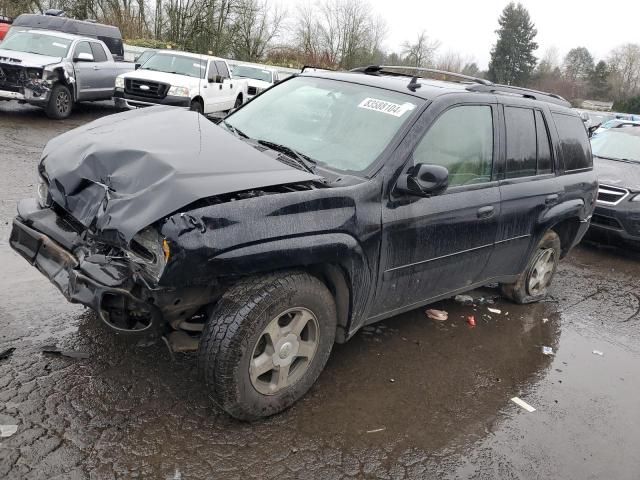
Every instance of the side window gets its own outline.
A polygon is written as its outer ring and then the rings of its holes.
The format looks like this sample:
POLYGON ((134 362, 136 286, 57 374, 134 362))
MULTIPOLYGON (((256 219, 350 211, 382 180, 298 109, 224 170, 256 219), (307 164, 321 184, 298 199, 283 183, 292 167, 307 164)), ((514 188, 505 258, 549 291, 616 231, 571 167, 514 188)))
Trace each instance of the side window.
POLYGON ((537 167, 537 143, 534 113, 533 109, 514 107, 505 107, 506 139, 506 178, 515 178, 536 175, 537 167))
POLYGON ((456 186, 488 182, 491 178, 493 155, 493 120, 491 107, 481 105, 456 106, 440 116, 427 132, 416 148, 413 155, 414 164, 422 163, 440 165, 446 167, 449 171, 449 186, 456 186))
POLYGON ((557 113, 552 113, 558 132, 563 155, 565 170, 567 171, 592 168, 593 162, 590 150, 590 146, 586 130, 581 119, 576 116, 557 113))
POLYGON ((86 53, 90 55, 93 55, 93 53, 88 42, 79 42, 76 46, 75 48, 74 59, 78 57, 80 53, 86 53))
POLYGON ((107 57, 102 45, 92 42, 90 45, 91 49, 94 59, 95 62, 105 62, 107 61, 107 57))
POLYGON ((550 141, 547 127, 541 112, 536 109, 535 114, 537 137, 538 150, 537 175, 552 173, 553 171, 553 167, 550 144, 550 141))
POLYGON ((224 78, 230 78, 229 72, 226 63, 222 61, 215 61, 215 64, 220 75, 224 78))
POLYGON ((207 78, 213 77, 219 75, 220 75, 216 66, 214 62, 212 60, 209 64, 209 73, 207 78))

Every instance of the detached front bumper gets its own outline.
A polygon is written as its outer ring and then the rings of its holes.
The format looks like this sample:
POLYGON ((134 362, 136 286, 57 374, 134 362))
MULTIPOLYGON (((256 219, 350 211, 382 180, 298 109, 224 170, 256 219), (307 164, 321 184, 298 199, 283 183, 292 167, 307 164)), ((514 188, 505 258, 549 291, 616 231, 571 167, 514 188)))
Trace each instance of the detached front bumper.
POLYGON ((143 334, 150 333, 161 325, 162 313, 156 306, 133 294, 134 284, 126 266, 113 263, 95 263, 79 258, 61 243, 68 247, 78 242, 70 228, 64 226, 64 220, 58 217, 49 209, 32 211, 34 217, 28 226, 24 218, 18 217, 14 219, 10 240, 10 246, 51 281, 70 302, 82 304, 94 310, 102 322, 112 329, 120 333, 132 333, 143 334), (58 242, 48 235, 36 229, 36 225, 49 229, 59 229, 58 242))
POLYGON ((43 88, 37 92, 27 87, 19 87, 7 89, 0 85, 0 100, 8 101, 13 100, 23 103, 28 103, 33 105, 42 106, 46 105, 48 103, 51 90, 43 88))
POLYGON ((191 99, 188 97, 168 96, 168 95, 163 98, 152 98, 128 94, 122 90, 116 90, 113 97, 116 107, 126 109, 134 109, 157 105, 163 105, 181 107, 190 107, 191 103, 191 99))

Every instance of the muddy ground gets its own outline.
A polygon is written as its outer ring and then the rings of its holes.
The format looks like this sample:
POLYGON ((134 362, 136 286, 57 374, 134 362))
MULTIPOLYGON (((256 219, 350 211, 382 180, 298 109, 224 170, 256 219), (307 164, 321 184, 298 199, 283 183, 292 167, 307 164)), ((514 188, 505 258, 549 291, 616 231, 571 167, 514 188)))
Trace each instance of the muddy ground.
MULTIPOLYGON (((500 300, 493 306, 503 313, 491 314, 485 305, 463 306, 449 300, 438 305, 449 312, 450 319, 440 324, 426 318, 422 309, 393 318, 357 335, 349 344, 336 346, 325 372, 304 400, 282 415, 252 424, 236 422, 223 414, 203 392, 192 356, 178 355, 174 364, 163 345, 140 348, 102 329, 88 310, 67 303, 52 285, 6 245, 16 200, 32 195, 38 156, 46 141, 59 133, 113 111, 106 105, 84 106, 67 121, 50 121, 37 109, 0 103, 0 351, 15 346, 12 356, 0 361, 0 424, 18 424, 17 434, 0 439, 0 479, 202 479, 289 478, 312 479, 371 478, 489 478, 638 479, 640 462, 640 257, 624 250, 580 246, 562 265, 547 302, 523 307, 500 300), (40 349, 50 344, 90 354, 88 360, 44 355, 40 349), (517 395, 537 409, 531 414, 508 400, 517 395), (463 318, 475 314, 478 326, 470 328, 463 318), (555 356, 542 355, 541 346, 553 347, 555 356)), ((488 290, 475 295, 494 296, 498 292, 488 290)))

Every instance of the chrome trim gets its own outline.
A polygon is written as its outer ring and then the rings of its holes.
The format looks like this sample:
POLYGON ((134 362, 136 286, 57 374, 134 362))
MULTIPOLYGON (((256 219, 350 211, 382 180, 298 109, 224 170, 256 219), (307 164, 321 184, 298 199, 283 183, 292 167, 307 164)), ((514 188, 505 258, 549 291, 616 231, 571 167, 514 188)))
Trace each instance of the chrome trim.
POLYGON ((601 193, 612 195, 617 195, 620 197, 614 202, 612 202, 601 200, 599 198, 596 199, 596 203, 613 206, 617 205, 629 196, 630 192, 626 188, 617 187, 606 185, 600 185, 598 189, 598 198, 601 193))
POLYGON ((438 257, 433 258, 404 265, 385 270, 384 273, 386 273, 394 271, 412 267, 418 265, 423 264, 453 256, 478 250, 489 247, 493 247, 494 243, 480 246, 465 250, 459 251, 438 257))

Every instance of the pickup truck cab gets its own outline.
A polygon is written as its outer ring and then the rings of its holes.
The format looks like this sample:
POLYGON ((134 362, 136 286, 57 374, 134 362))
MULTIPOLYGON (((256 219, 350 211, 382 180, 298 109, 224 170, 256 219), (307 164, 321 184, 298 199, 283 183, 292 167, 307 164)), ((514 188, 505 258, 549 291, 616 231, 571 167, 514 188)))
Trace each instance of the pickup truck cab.
POLYGON ((131 109, 154 105, 167 105, 187 107, 204 114, 225 111, 241 106, 247 99, 247 80, 232 78, 227 62, 220 58, 184 52, 166 50, 156 52, 136 70, 122 75, 116 79, 116 89, 113 97, 117 107, 131 109))
POLYGON ((110 99, 113 95, 116 76, 134 68, 132 63, 115 62, 109 50, 103 42, 94 38, 77 36, 59 32, 42 30, 15 31, 0 46, 0 100, 12 100, 42 107, 50 118, 61 119, 69 116, 76 102, 103 100, 110 99))
POLYGON ((276 84, 281 80, 279 72, 276 69, 268 67, 253 65, 243 65, 236 65, 232 71, 235 78, 242 78, 247 80, 248 84, 248 98, 249 100, 258 94, 276 84))
POLYGON ((53 282, 70 301, 90 306, 99 320, 118 333, 163 335, 175 351, 197 351, 203 380, 216 404, 237 418, 253 419, 282 411, 304 395, 319 376, 335 342, 344 343, 364 326, 489 283, 500 283, 504 295, 518 304, 545 299, 559 262, 586 233, 596 201, 597 187, 589 141, 581 119, 562 98, 449 73, 457 82, 417 78, 430 70, 398 71, 399 67, 369 67, 351 72, 306 72, 286 79, 227 116, 217 125, 188 110, 158 107, 108 116, 50 140, 41 157, 38 198, 20 202, 9 244, 53 282))

